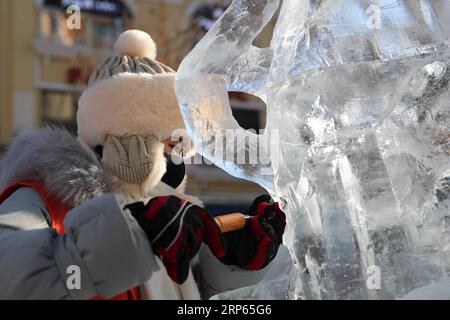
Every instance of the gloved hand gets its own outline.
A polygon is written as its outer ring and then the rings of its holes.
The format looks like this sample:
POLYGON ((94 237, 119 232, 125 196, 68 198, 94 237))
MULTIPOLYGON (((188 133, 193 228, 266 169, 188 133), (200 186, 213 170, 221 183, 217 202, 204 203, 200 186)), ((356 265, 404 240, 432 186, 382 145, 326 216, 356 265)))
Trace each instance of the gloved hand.
POLYGON ((224 263, 230 265, 236 265, 248 270, 259 270, 267 266, 275 257, 282 242, 282 237, 284 233, 286 222, 286 217, 283 211, 279 207, 278 203, 274 203, 272 199, 269 195, 262 195, 255 199, 246 214, 252 217, 248 219, 244 228, 240 230, 224 234, 227 244, 228 249, 227 254, 223 257, 217 257, 224 263))
POLYGON ((214 254, 218 257, 223 257, 226 251, 225 242, 219 228, 212 217, 204 209, 174 196, 155 197, 145 205, 141 202, 125 206, 129 209, 146 234, 152 246, 154 253, 160 257, 167 270, 168 274, 173 281, 180 284, 185 282, 189 273, 191 259, 196 255, 200 248, 202 242, 206 243, 214 254))

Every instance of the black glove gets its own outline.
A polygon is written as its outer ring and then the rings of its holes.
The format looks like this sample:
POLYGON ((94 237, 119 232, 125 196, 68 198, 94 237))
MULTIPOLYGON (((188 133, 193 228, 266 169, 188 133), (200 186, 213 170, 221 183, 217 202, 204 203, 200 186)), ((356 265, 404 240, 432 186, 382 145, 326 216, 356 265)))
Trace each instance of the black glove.
POLYGON ((185 282, 189 273, 191 259, 196 255, 200 248, 202 241, 206 243, 214 254, 218 257, 224 256, 226 251, 225 242, 219 228, 212 217, 202 208, 180 199, 174 196, 155 197, 145 205, 141 202, 126 206, 125 208, 130 210, 133 215, 146 234, 152 246, 154 253, 159 256, 164 264, 171 279, 180 284, 185 282))
POLYGON ((236 265, 248 270, 258 270, 267 266, 275 257, 282 242, 282 237, 284 233, 286 222, 286 217, 283 211, 279 207, 278 203, 274 203, 272 199, 269 195, 262 195, 255 199, 247 213, 251 218, 248 219, 244 228, 240 230, 224 234, 227 244, 228 249, 227 254, 223 257, 217 257, 224 263, 230 265, 236 265))

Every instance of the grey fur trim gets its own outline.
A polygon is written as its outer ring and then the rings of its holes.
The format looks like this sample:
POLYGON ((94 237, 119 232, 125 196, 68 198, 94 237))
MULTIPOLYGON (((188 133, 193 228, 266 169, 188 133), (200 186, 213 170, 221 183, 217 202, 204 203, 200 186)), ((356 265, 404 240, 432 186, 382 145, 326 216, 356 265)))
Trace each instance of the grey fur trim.
POLYGON ((47 127, 42 129, 35 129, 25 132, 14 138, 4 158, 0 163, 0 190, 4 189, 14 182, 28 180, 37 180, 43 182, 51 193, 64 203, 71 207, 75 207, 90 199, 101 195, 109 191, 109 184, 105 174, 94 153, 85 145, 65 130, 59 128, 47 127))

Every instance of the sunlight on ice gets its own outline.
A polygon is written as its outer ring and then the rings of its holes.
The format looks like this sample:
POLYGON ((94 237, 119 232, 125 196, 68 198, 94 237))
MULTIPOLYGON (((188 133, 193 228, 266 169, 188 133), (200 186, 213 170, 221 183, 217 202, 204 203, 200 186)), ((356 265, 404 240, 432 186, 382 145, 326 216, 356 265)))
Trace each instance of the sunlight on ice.
MULTIPOLYGON (((450 70, 449 66, 450 2, 441 0, 380 0, 377 7, 371 7, 374 1, 348 0, 283 0, 270 48, 252 47, 253 40, 278 10, 278 0, 236 0, 224 15, 182 63, 178 73, 177 92, 188 130, 202 154, 231 174, 261 184, 275 197, 287 202, 288 227, 284 240, 295 263, 278 280, 286 289, 269 294, 278 278, 270 277, 257 287, 227 294, 227 298, 266 297, 297 299, 377 299, 409 297, 422 298, 433 296, 433 287, 440 292, 450 273, 450 70), (269 165, 261 166, 223 161, 213 147, 201 148, 206 141, 209 145, 227 129, 240 129, 230 110, 227 91, 241 91, 258 96, 268 105, 266 136, 277 129, 280 141, 260 150, 262 158, 272 159, 269 165), (367 286, 373 265, 380 269, 380 288, 367 286), (202 127, 194 126, 195 121, 202 121, 202 127)), ((248 153, 257 146, 249 144, 237 147, 248 153)))

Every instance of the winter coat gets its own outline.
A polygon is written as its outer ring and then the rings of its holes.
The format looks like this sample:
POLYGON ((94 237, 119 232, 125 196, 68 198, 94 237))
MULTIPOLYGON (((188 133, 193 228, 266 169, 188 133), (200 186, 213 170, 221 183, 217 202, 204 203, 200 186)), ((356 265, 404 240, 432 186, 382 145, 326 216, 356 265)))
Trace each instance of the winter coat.
MULTIPOLYGON (((62 205, 72 208, 64 219, 65 234, 58 234, 52 227, 51 215, 39 193, 29 187, 21 187, 0 204, 0 299, 89 299, 96 296, 110 298, 128 290, 144 284, 148 288, 146 298, 182 298, 186 296, 182 291, 194 283, 192 275, 187 286, 175 286, 168 278, 163 266, 154 254, 143 231, 127 210, 122 210, 115 194, 111 192, 107 179, 100 164, 91 150, 64 130, 52 128, 45 128, 23 133, 14 139, 0 166, 0 192, 17 181, 41 181, 49 192, 59 199, 62 205), (81 276, 80 288, 69 288, 73 273, 73 265, 77 267, 81 276)), ((234 266, 223 265, 204 245, 198 255, 198 280, 202 295, 207 298, 217 293, 255 284, 264 277, 266 270, 256 271, 247 271, 234 266)), ((189 297, 196 296, 190 293, 189 297)))

